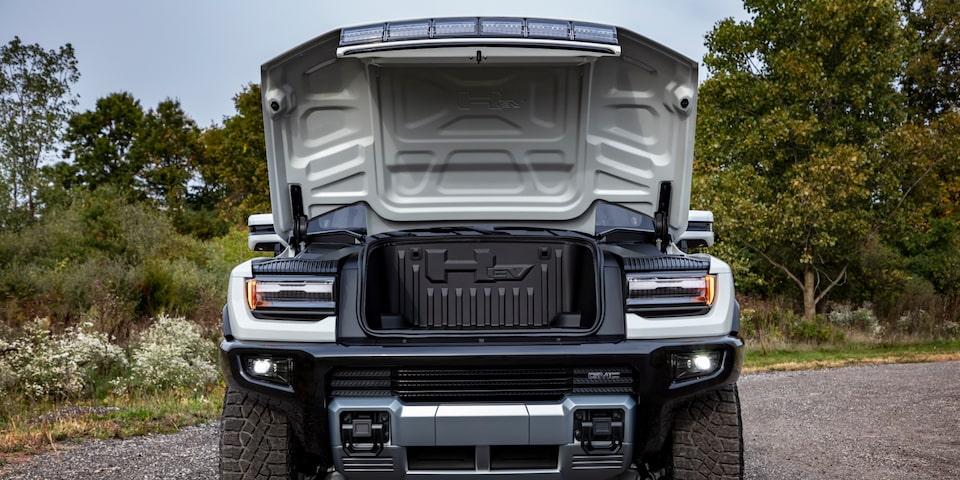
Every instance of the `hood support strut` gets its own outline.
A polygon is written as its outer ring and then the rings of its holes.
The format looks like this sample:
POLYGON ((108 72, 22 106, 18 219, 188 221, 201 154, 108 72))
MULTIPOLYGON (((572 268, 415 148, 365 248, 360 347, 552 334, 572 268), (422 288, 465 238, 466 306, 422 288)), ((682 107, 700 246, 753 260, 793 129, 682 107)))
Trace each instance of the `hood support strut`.
POLYGON ((288 243, 293 247, 295 253, 299 253, 302 248, 302 244, 306 241, 308 220, 304 212, 302 190, 300 185, 290 185, 290 191, 291 203, 294 223, 290 240, 288 243))
POLYGON ((658 207, 655 213, 654 222, 655 237, 660 246, 661 252, 665 253, 671 241, 669 230, 670 201, 672 189, 672 182, 661 182, 658 200, 658 207))

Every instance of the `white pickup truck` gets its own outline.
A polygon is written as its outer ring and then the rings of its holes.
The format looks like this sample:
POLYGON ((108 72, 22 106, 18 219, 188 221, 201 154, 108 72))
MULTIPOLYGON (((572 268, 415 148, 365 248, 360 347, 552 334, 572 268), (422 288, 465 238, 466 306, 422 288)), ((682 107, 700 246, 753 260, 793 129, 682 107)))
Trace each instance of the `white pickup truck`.
POLYGON ((712 214, 689 211, 698 79, 696 62, 627 29, 565 20, 471 17, 380 23, 332 31, 283 54, 262 66, 263 105, 273 214, 250 217, 250 247, 277 255, 245 262, 232 271, 223 321, 222 351, 227 382, 220 451, 222 478, 483 479, 742 478, 742 434, 736 385, 742 362, 738 307, 730 267, 707 254, 686 254, 686 247, 710 244, 712 214))

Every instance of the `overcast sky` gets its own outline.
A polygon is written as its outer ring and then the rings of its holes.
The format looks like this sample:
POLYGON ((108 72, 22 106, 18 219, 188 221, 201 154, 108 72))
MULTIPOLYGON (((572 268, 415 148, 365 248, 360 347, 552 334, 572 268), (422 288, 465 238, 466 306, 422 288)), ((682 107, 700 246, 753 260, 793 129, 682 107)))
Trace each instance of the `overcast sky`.
MULTIPOLYGON (((452 16, 478 16, 491 15, 552 18, 588 21, 627 27, 701 62, 705 52, 703 37, 717 21, 729 17, 746 19, 741 0, 481 0, 407 0, 221 1, 189 0, 0 0, 0 40, 4 45, 17 35, 26 43, 38 43, 47 50, 72 42, 82 77, 73 90, 80 95, 80 110, 92 109, 97 99, 117 91, 128 91, 148 109, 167 97, 179 99, 185 111, 202 126, 221 122, 223 117, 234 113, 232 97, 250 82, 259 82, 259 67, 263 62, 299 44, 335 28, 390 20, 452 16)), ((706 70, 701 66, 701 80, 706 70)))

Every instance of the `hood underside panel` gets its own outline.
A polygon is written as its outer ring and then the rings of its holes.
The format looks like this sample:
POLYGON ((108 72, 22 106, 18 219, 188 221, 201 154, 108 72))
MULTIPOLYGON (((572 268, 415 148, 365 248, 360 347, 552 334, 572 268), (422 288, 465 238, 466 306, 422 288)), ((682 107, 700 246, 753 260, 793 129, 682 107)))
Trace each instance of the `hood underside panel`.
MULTIPOLYGON (((480 61, 455 58, 425 59, 413 48, 404 59, 337 58, 337 35, 324 36, 263 66, 265 119, 276 231, 289 232, 293 225, 289 185, 301 186, 305 213, 310 218, 356 202, 365 202, 374 218, 369 224, 415 228, 436 224, 522 224, 566 228, 576 219, 590 216, 597 200, 615 203, 652 217, 657 207, 660 182, 673 184, 669 225, 676 234, 685 228, 689 199, 697 80, 696 63, 639 37, 620 30, 621 56, 538 56, 536 50, 518 47, 509 60, 484 57, 479 45, 480 61)), ((593 222, 582 222, 585 233, 592 233, 593 222)))

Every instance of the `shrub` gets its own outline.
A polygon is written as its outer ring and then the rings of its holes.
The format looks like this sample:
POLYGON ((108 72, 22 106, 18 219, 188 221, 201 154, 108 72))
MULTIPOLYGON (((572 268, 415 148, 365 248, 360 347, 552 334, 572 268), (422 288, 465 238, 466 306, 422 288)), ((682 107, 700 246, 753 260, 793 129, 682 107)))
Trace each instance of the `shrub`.
MULTIPOLYGON (((230 268, 238 261, 224 262, 216 246, 246 247, 245 231, 233 231, 228 242, 215 239, 205 242, 178 233, 168 216, 145 204, 130 204, 107 188, 78 195, 73 203, 17 231, 0 231, 0 322, 14 328, 37 317, 48 317, 55 331, 89 317, 98 330, 114 335, 124 342, 152 317, 164 311, 179 315, 205 325, 215 325, 223 300, 230 268)), ((239 258, 251 257, 249 250, 239 258)))
POLYGON ((867 334, 867 339, 875 341, 881 340, 884 335, 885 331, 874 312, 871 304, 867 303, 855 310, 850 304, 843 303, 841 304, 831 304, 829 312, 825 316, 829 325, 850 332, 861 332, 867 334))
POLYGON ((211 358, 214 351, 210 341, 203 338, 197 325, 182 318, 173 318, 161 313, 156 319, 155 323, 141 334, 139 343, 133 347, 130 382, 132 387, 147 391, 175 388, 196 389, 216 382, 219 378, 217 369, 211 358))
POLYGON ((842 342, 845 337, 844 333, 835 327, 824 321, 822 315, 818 315, 812 319, 800 319, 789 324, 786 334, 792 340, 798 342, 805 342, 819 345, 834 342, 842 342))
POLYGON ((74 327, 69 327, 61 334, 52 334, 49 329, 49 319, 37 319, 23 326, 24 334, 10 342, 0 340, 0 380, 5 390, 14 389, 22 392, 27 396, 35 398, 47 396, 59 398, 88 395, 103 378, 111 375, 125 367, 127 360, 122 349, 111 342, 106 334, 93 330, 93 323, 86 322, 74 327))

